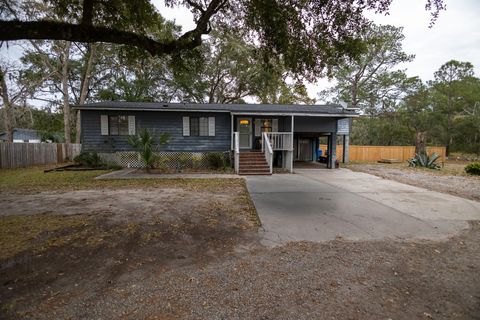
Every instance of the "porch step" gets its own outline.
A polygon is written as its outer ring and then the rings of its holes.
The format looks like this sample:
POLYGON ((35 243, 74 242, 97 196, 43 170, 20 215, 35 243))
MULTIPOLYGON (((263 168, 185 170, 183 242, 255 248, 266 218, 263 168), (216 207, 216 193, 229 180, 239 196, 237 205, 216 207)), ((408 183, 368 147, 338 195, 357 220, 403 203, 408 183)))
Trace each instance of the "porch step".
POLYGON ((270 175, 270 172, 268 168, 257 168, 255 169, 242 169, 239 171, 239 175, 243 175, 258 174, 270 175))
POLYGON ((261 152, 246 152, 240 153, 239 160, 239 175, 270 175, 270 170, 267 162, 263 153, 261 152))
POLYGON ((253 164, 264 164, 266 163, 265 159, 252 160, 248 159, 250 160, 240 160, 240 164, 248 165, 253 164))
POLYGON ((240 159, 265 159, 265 155, 262 153, 257 153, 259 154, 254 153, 250 154, 244 153, 240 153, 240 159))
POLYGON ((240 170, 255 169, 267 169, 269 172, 269 169, 268 164, 264 163, 265 164, 240 164, 240 170))
POLYGON ((239 175, 271 175, 269 171, 265 172, 239 172, 239 175))

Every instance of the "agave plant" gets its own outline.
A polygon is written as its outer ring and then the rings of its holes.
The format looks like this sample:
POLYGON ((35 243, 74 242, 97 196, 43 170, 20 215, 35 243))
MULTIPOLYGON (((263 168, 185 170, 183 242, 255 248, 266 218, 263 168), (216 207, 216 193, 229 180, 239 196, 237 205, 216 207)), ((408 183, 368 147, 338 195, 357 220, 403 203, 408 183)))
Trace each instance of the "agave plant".
POLYGON ((168 143, 169 137, 168 133, 164 133, 160 135, 158 143, 156 142, 154 137, 149 130, 144 128, 145 129, 140 130, 138 134, 134 136, 129 137, 128 142, 134 148, 139 152, 140 156, 144 163, 146 171, 149 172, 154 166, 157 160, 157 156, 155 153, 161 145, 168 143))
POLYGON ((437 153, 433 153, 429 156, 426 152, 423 152, 419 154, 415 154, 415 155, 412 159, 408 160, 409 166, 412 167, 423 167, 431 169, 440 169, 440 165, 436 162, 440 157, 437 153))

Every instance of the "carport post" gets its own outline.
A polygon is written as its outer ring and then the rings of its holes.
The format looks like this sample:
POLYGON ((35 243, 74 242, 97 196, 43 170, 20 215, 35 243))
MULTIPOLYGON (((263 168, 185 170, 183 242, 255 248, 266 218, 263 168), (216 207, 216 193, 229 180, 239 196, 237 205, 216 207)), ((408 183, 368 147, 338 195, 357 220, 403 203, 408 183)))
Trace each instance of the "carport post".
POLYGON ((344 135, 343 138, 343 153, 342 162, 344 163, 348 163, 349 161, 349 135, 344 135))
POLYGON ((328 168, 333 169, 335 168, 336 156, 337 135, 337 134, 334 132, 333 131, 329 137, 329 149, 328 160, 329 158, 328 168))

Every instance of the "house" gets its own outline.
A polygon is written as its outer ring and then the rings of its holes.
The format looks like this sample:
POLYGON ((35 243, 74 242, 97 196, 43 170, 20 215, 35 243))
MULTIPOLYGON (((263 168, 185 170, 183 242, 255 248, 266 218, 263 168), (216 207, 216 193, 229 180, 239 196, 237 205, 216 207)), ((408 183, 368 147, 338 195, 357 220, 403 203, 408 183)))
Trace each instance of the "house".
MULTIPOLYGON (((18 143, 37 143, 41 142, 40 136, 36 130, 31 129, 15 128, 13 131, 13 142, 18 143)), ((6 142, 7 140, 7 133, 5 132, 1 132, 0 135, 0 141, 2 142, 6 142)))
MULTIPOLYGON (((337 135, 349 135, 351 118, 359 116, 356 111, 337 105, 291 105, 269 104, 206 104, 184 103, 152 103, 109 101, 82 105, 74 107, 81 111, 81 139, 83 151, 90 152, 94 151, 107 160, 126 166, 139 166, 139 158, 128 143, 127 136, 136 134, 139 128, 147 128, 155 134, 166 132, 170 134, 170 142, 159 150, 160 154, 171 159, 186 159, 185 154, 194 157, 211 152, 221 152, 230 157, 233 161, 236 172, 243 174, 270 174, 274 166, 292 171, 295 161, 317 161, 318 137, 328 136, 328 168, 335 168, 337 135)), ((348 143, 344 149, 346 153, 343 159, 348 158, 348 143)))

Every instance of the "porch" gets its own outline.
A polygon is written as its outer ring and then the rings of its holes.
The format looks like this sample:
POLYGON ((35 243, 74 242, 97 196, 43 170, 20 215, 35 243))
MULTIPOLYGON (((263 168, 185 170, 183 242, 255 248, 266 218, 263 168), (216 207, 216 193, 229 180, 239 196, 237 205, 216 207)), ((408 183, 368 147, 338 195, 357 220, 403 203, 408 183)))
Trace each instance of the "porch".
MULTIPOLYGON (((232 114, 231 123, 232 132, 231 149, 234 155, 234 162, 235 172, 241 174, 273 174, 273 168, 281 168, 293 173, 294 167, 294 162, 309 163, 320 166, 318 160, 324 160, 323 166, 330 168, 335 168, 337 139, 339 126, 337 122, 341 119, 333 117, 284 115, 263 114, 255 115, 232 114), (320 137, 327 137, 328 147, 320 156, 319 149, 320 137)), ((348 161, 348 134, 341 132, 344 137, 346 155, 342 157, 344 161, 348 161)))

